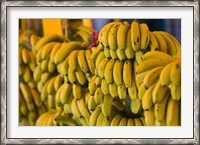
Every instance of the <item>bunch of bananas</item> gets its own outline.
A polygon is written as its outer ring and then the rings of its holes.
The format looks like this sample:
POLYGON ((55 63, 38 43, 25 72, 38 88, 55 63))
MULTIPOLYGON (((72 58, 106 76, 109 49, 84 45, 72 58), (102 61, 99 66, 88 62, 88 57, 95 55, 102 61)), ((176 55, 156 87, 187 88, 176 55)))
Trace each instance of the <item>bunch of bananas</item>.
MULTIPOLYGON (((40 126, 64 125, 71 126, 153 126, 162 126, 169 125, 177 126, 181 124, 180 114, 181 96, 181 47, 177 39, 169 33, 161 31, 155 31, 151 32, 146 24, 134 20, 130 25, 128 22, 111 22, 104 26, 99 33, 97 44, 88 49, 88 47, 91 42, 90 37, 92 33, 90 29, 82 26, 78 27, 74 32, 74 40, 66 40, 64 36, 53 35, 45 36, 40 38, 35 35, 31 35, 31 43, 33 60, 35 65, 31 68, 30 75, 35 85, 33 87, 37 92, 44 109, 43 114, 39 113, 39 116, 35 117, 34 124, 40 126)), ((28 75, 24 75, 28 87, 31 88, 28 84, 26 79, 28 75)))

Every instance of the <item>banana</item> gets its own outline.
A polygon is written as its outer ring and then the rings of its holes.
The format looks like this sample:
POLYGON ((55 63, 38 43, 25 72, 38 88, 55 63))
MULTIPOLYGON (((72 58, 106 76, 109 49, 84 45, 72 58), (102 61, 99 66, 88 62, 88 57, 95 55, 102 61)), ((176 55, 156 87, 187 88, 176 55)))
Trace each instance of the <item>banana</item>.
POLYGON ((95 62, 98 55, 101 51, 101 50, 98 46, 96 47, 92 47, 91 50, 91 54, 90 59, 95 62))
POLYGON ((38 40, 36 44, 35 43, 35 48, 36 52, 43 46, 48 43, 53 41, 62 42, 66 39, 65 38, 64 36, 54 35, 56 34, 50 34, 52 35, 47 35, 38 40))
POLYGON ((22 49, 22 55, 21 53, 23 63, 26 64, 28 64, 30 61, 29 50, 25 48, 22 49))
POLYGON ((171 95, 172 99, 177 100, 177 101, 180 100, 181 96, 181 85, 177 85, 172 83, 170 86, 171 95))
POLYGON ((104 118, 103 112, 101 112, 98 117, 96 121, 96 126, 101 126, 102 122, 104 118))
POLYGON ((135 126, 142 126, 142 123, 139 118, 134 118, 134 122, 135 126))
POLYGON ((132 76, 132 80, 131 87, 130 87, 126 90, 128 90, 128 94, 132 100, 133 99, 134 99, 138 97, 138 92, 137 87, 135 82, 135 78, 133 74, 132 76))
POLYGON ((181 66, 179 62, 177 60, 176 62, 172 64, 171 68, 170 77, 171 83, 175 85, 180 85, 181 83, 181 66))
POLYGON ((58 74, 55 78, 54 83, 54 88, 55 92, 58 91, 58 90, 63 83, 64 82, 63 78, 59 75, 58 74))
POLYGON ((70 117, 64 116, 59 116, 54 119, 56 122, 62 123, 64 126, 78 126, 78 124, 75 120, 70 117))
POLYGON ((127 34, 130 29, 128 28, 130 28, 130 24, 126 21, 124 22, 122 22, 119 26, 117 33, 117 44, 119 49, 126 49, 127 35, 127 34))
POLYGON ((119 126, 120 120, 121 120, 123 116, 120 114, 116 114, 118 115, 115 115, 113 119, 111 121, 110 126, 119 126))
POLYGON ((139 64, 142 62, 143 62, 142 56, 144 55, 144 52, 141 50, 137 51, 135 51, 135 59, 138 65, 139 64))
POLYGON ((166 125, 169 126, 179 126, 179 116, 180 102, 176 100, 173 100, 172 97, 170 97, 167 104, 166 113, 166 125))
POLYGON ((117 49, 116 52, 118 59, 121 60, 121 61, 126 59, 126 56, 125 49, 117 49))
POLYGON ((88 99, 88 101, 87 105, 90 112, 93 112, 97 106, 97 105, 94 99, 94 96, 90 96, 88 99))
POLYGON ((166 119, 164 117, 163 121, 159 122, 155 120, 155 126, 166 126, 166 119))
POLYGON ((62 85, 62 89, 60 93, 60 102, 63 104, 65 104, 69 98, 69 96, 72 91, 72 85, 67 83, 65 83, 62 85))
POLYGON ((122 117, 122 118, 119 123, 119 126, 126 126, 127 122, 128 119, 126 117, 122 117))
POLYGON ((154 68, 148 71, 149 72, 145 75, 143 83, 145 88, 146 89, 147 89, 159 79, 161 71, 163 70, 163 67, 157 67, 155 68, 154 68))
POLYGON ((134 126, 135 124, 134 123, 134 119, 133 118, 129 118, 127 121, 127 126, 134 126))
POLYGON ((124 83, 122 84, 117 86, 117 91, 118 95, 121 100, 125 99, 127 95, 127 92, 125 84, 124 83))
POLYGON ((164 38, 167 44, 168 52, 169 55, 173 57, 175 57, 175 56, 177 52, 176 47, 172 39, 167 35, 166 36, 166 32, 160 31, 157 32, 160 33, 164 38))
POLYGON ((123 111, 125 110, 125 106, 124 105, 121 101, 117 100, 113 100, 112 105, 113 106, 118 109, 118 110, 123 111))
POLYGON ((35 122, 37 118, 37 116, 36 112, 29 112, 28 114, 28 118, 30 126, 35 126, 35 122))
POLYGON ((106 58, 111 58, 110 50, 111 49, 104 47, 104 51, 103 51, 106 58))
POLYGON ((154 112, 156 121, 160 122, 163 121, 166 115, 166 107, 168 99, 170 96, 170 91, 168 91, 165 95, 165 97, 163 99, 160 103, 156 103, 155 105, 154 112))
POLYGON ((160 81, 162 86, 165 87, 169 86, 169 85, 171 82, 170 78, 171 68, 173 63, 170 63, 164 67, 160 74, 160 81))
POLYGON ((90 58, 91 55, 91 51, 90 50, 86 50, 85 53, 87 63, 91 73, 94 75, 95 71, 95 65, 94 60, 93 62, 90 58))
POLYGON ((21 82, 19 84, 21 92, 23 96, 26 103, 28 104, 33 102, 31 93, 29 88, 25 83, 21 82))
POLYGON ((47 72, 48 70, 48 66, 49 60, 47 58, 46 60, 42 60, 40 66, 41 71, 43 72, 47 72))
POLYGON ((135 80, 137 82, 143 82, 144 78, 149 71, 145 71, 145 72, 137 74, 136 73, 135 80))
POLYGON ((41 78, 42 72, 39 66, 38 66, 34 69, 33 74, 34 81, 38 82, 41 78))
POLYGON ((69 54, 68 59, 68 64, 72 71, 75 71, 77 68, 78 62, 77 57, 80 50, 74 50, 69 54))
POLYGON ((95 126, 97 122, 98 116, 99 118, 100 113, 102 113, 101 108, 100 106, 97 106, 95 110, 91 113, 90 120, 89 119, 90 124, 89 122, 90 125, 91 126, 95 126))
POLYGON ((100 104, 104 101, 103 100, 104 95, 101 88, 99 88, 101 87, 97 88, 94 94, 94 99, 96 104, 100 104))
POLYGON ((50 42, 45 45, 44 46, 41 53, 41 59, 44 60, 48 58, 49 57, 53 47, 55 46, 56 42, 50 42))
POLYGON ((80 112, 85 119, 88 124, 89 124, 90 117, 91 115, 88 109, 85 104, 83 95, 82 98, 78 100, 77 101, 77 105, 80 112))
POLYGON ((153 103, 159 103, 161 100, 162 102, 162 100, 165 96, 166 92, 170 89, 166 87, 162 87, 160 80, 160 78, 155 85, 154 89, 153 90, 152 95, 153 99, 152 97, 153 101, 153 103))
POLYGON ((145 119, 146 118, 142 117, 140 118, 139 118, 142 124, 142 126, 147 126, 146 121, 145 123, 145 119))
POLYGON ((25 99, 24 98, 20 90, 19 91, 19 107, 20 111, 22 114, 22 115, 26 116, 28 114, 28 110, 25 99))
POLYGON ((133 74, 133 72, 132 67, 133 69, 132 61, 131 60, 127 60, 124 62, 123 69, 123 81, 126 87, 129 88, 132 86, 132 82, 133 78, 132 80, 133 74))
POLYGON ((85 54, 85 50, 80 50, 78 53, 77 57, 78 63, 81 69, 84 73, 88 73, 89 71, 89 67, 87 63, 85 54))
POLYGON ((102 109, 103 115, 107 117, 108 116, 110 116, 112 107, 113 97, 110 95, 105 95, 103 101, 101 109, 102 109))
POLYGON ((88 90, 89 88, 90 95, 94 95, 95 91, 96 91, 97 87, 95 83, 96 76, 93 76, 90 80, 88 86, 88 90))
POLYGON ((82 95, 81 97, 82 93, 82 90, 81 85, 77 84, 73 83, 75 84, 72 84, 72 88, 73 96, 77 99, 81 99, 82 95))
POLYGON ((118 44, 117 39, 118 30, 119 26, 123 23, 120 22, 119 24, 114 24, 110 29, 108 33, 108 44, 110 49, 115 50, 118 48, 118 44))
POLYGON ((69 61, 69 57, 66 57, 64 61, 57 65, 57 71, 63 76, 64 76, 68 75, 69 63, 68 59, 69 61))
POLYGON ((19 72, 19 76, 23 76, 24 74, 25 66, 23 65, 19 65, 18 72, 19 72))
POLYGON ((77 103, 77 99, 75 98, 74 98, 71 103, 71 111, 75 118, 79 119, 79 118, 83 117, 78 107, 77 103))
POLYGON ((101 85, 101 81, 102 79, 98 76, 96 76, 95 83, 97 87, 100 87, 101 85))
POLYGON ((146 53, 142 56, 142 60, 144 61, 150 59, 155 59, 153 58, 159 59, 164 61, 168 61, 172 62, 174 59, 174 58, 166 53, 159 51, 150 51, 146 53))
POLYGON ((31 89, 33 88, 30 89, 31 95, 35 105, 38 107, 40 107, 42 105, 42 101, 41 100, 40 95, 36 89, 31 89))
POLYGON ((152 106, 152 108, 150 110, 146 111, 144 111, 144 115, 145 121, 148 127, 149 126, 155 126, 155 121, 154 110, 154 106, 152 106))
POLYGON ((117 85, 121 85, 123 82, 123 72, 122 74, 123 70, 123 65, 124 65, 123 61, 117 60, 114 65, 113 70, 113 79, 116 84, 117 85))
POLYGON ((107 24, 101 29, 101 31, 99 33, 99 42, 102 43, 105 48, 109 48, 108 38, 109 34, 109 32, 111 28, 112 27, 117 24, 120 24, 122 22, 118 23, 120 22, 111 22, 107 24))
POLYGON ((148 48, 150 38, 149 29, 147 25, 148 24, 143 23, 139 25, 140 29, 141 40, 140 49, 145 50, 146 50, 147 46, 148 48))
POLYGON ((158 43, 159 47, 159 51, 166 53, 168 52, 167 44, 164 38, 161 34, 156 31, 153 31, 153 33, 158 43))
POLYGON ((103 79, 105 75, 104 74, 105 68, 107 64, 109 61, 109 59, 108 58, 104 58, 100 63, 98 67, 98 76, 102 79, 103 79))
POLYGON ((109 84, 113 82, 113 70, 115 62, 114 60, 110 59, 108 63, 106 64, 104 72, 104 76, 107 83, 109 84))
POLYGON ((128 59, 133 59, 135 55, 135 53, 132 47, 131 40, 131 29, 129 29, 127 33, 126 40, 125 44, 126 42, 125 53, 125 54, 128 59))
POLYGON ((102 79, 101 84, 101 89, 104 95, 108 95, 109 93, 109 86, 106 80, 104 79, 102 79))
POLYGON ((71 105, 72 101, 74 98, 72 91, 69 96, 69 98, 66 103, 65 103, 63 107, 64 107, 64 112, 67 114, 71 114, 72 113, 71 109, 71 105))
POLYGON ((95 62, 95 67, 98 68, 98 66, 100 63, 105 57, 104 53, 101 51, 98 55, 95 62))
POLYGON ((136 71, 135 69, 136 73, 137 74, 138 74, 152 69, 156 67, 163 66, 164 66, 171 62, 170 60, 166 60, 166 61, 155 58, 151 58, 153 59, 148 59, 142 62, 138 65, 136 67, 136 71))
POLYGON ((84 49, 85 45, 84 47, 83 44, 79 42, 75 41, 69 41, 71 42, 67 42, 61 46, 61 47, 57 52, 55 55, 54 59, 54 63, 57 64, 61 63, 73 50, 79 50, 84 49))
POLYGON ((76 31, 75 35, 77 35, 81 38, 84 43, 85 41, 87 45, 88 44, 90 43, 90 37, 87 32, 81 30, 77 30, 79 31, 76 31))
POLYGON ((144 95, 146 91, 144 83, 143 82, 139 88, 138 92, 138 96, 141 101, 142 100, 144 95))
POLYGON ((140 29, 139 22, 136 20, 134 20, 131 24, 131 41, 132 47, 134 51, 138 51, 140 48, 141 38, 140 33, 140 29))
POLYGON ((29 57, 30 60, 28 64, 31 71, 33 72, 36 66, 36 60, 35 56, 34 56, 32 51, 29 51, 29 55, 30 59, 29 57))
POLYGON ((31 79, 32 75, 31 74, 31 69, 30 71, 29 67, 25 66, 27 67, 24 67, 24 70, 23 79, 27 84, 31 79))
POLYGON ((57 52, 61 47, 64 43, 62 44, 58 42, 53 46, 53 47, 50 53, 50 62, 53 63, 54 63, 54 58, 57 52))
POLYGON ((41 94, 41 91, 44 85, 42 82, 43 81, 39 81, 38 83, 37 81, 37 89, 41 94))
POLYGON ((54 109, 55 109, 56 102, 55 101, 55 94, 49 94, 47 97, 47 102, 48 106, 47 104, 49 110, 54 109))
POLYGON ((52 79, 54 78, 50 78, 50 79, 46 81, 41 91, 41 99, 43 102, 47 100, 48 93, 47 90, 48 85, 51 79, 52 79))
POLYGON ((52 75, 52 74, 48 72, 44 72, 41 76, 41 81, 44 85, 52 75))
POLYGON ((86 122, 85 118, 82 117, 78 119, 79 122, 81 126, 88 126, 90 125, 86 122))
POLYGON ((142 100, 142 106, 145 111, 151 110, 150 109, 153 105, 152 97, 152 93, 155 86, 156 85, 152 85, 144 94, 142 100))
POLYGON ((150 34, 149 46, 151 51, 159 51, 159 45, 157 39, 155 37, 153 32, 149 32, 150 34))
POLYGON ((18 59, 19 65, 22 65, 23 63, 22 57, 22 53, 23 47, 20 47, 18 53, 18 59))
POLYGON ((114 60, 116 60, 118 57, 116 50, 112 49, 109 49, 110 55, 110 57, 114 60))
POLYGON ((81 69, 80 66, 77 66, 77 71, 75 72, 76 78, 79 83, 84 86, 85 84, 86 86, 87 81, 86 77, 84 73, 81 69))
POLYGON ((76 29, 82 31, 84 31, 88 33, 88 35, 91 35, 92 33, 92 31, 90 27, 83 25, 81 25, 76 28, 76 29))
POLYGON ((109 85, 109 89, 110 95, 114 98, 118 97, 117 86, 114 82, 110 84, 109 85))
MULTIPOLYGON (((77 82, 76 72, 74 70, 73 72, 73 68, 72 70, 70 66, 68 69, 68 78, 70 83, 72 83, 72 84, 77 82)), ((80 70, 79 69, 79 71, 80 71, 80 70)))
POLYGON ((141 100, 138 98, 134 99, 132 99, 131 102, 131 111, 135 114, 137 114, 138 113, 140 109, 142 104, 141 105, 141 100))

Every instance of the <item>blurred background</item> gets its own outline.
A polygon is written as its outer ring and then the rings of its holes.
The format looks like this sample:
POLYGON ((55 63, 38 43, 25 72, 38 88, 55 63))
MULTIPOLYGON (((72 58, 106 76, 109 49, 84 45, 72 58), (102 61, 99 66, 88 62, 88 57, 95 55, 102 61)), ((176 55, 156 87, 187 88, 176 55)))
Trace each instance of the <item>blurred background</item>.
MULTIPOLYGON (((34 31, 38 35, 42 36, 49 33, 53 33, 69 35, 67 32, 69 28, 72 29, 82 24, 96 30, 98 33, 104 25, 112 21, 128 21, 131 25, 131 22, 135 19, 20 19, 19 22, 19 28, 20 32, 26 30, 30 30, 34 31)), ((170 33, 178 39, 181 44, 181 19, 139 19, 137 20, 141 23, 146 23, 151 31, 165 31, 170 33)))

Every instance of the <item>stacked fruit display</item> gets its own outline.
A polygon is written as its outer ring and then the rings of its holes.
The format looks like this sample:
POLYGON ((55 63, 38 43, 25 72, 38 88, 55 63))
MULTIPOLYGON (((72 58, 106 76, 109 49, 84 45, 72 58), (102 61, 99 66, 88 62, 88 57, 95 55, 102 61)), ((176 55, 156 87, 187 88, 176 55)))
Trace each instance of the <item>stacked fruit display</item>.
MULTIPOLYGON (((134 20, 130 25, 128 22, 111 22, 104 26, 99 33, 97 44, 90 49, 87 48, 91 42, 91 32, 82 26, 74 32, 74 40, 65 40, 65 37, 56 35, 45 36, 40 38, 34 35, 31 36, 31 42, 32 49, 25 51, 30 51, 29 56, 22 53, 22 58, 26 57, 34 61, 34 65, 28 76, 21 72, 20 75, 23 79, 20 83, 20 88, 24 100, 28 100, 24 104, 29 112, 34 112, 27 106, 32 103, 35 97, 30 89, 24 89, 21 85, 23 83, 29 88, 33 87, 37 95, 37 101, 33 104, 36 108, 40 108, 40 104, 44 108, 42 113, 38 113, 32 122, 29 123, 30 125, 45 126, 57 125, 76 126, 80 125, 85 126, 176 126, 181 125, 181 57, 180 45, 177 39, 169 33, 162 31, 155 31, 151 32, 146 24, 134 20), (31 86, 27 78, 36 85, 31 86), (83 35, 80 31, 84 31, 83 35), (39 99, 40 103, 36 103, 39 99)), ((29 116, 20 109, 20 113, 23 119, 29 116)), ((31 60, 23 64, 30 64, 31 60)))

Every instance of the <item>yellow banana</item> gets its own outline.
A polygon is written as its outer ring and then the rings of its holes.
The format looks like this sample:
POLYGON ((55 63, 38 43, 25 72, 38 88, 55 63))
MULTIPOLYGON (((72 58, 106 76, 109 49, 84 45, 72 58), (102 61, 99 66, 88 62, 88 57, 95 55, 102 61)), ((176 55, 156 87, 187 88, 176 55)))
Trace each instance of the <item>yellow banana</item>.
POLYGON ((24 69, 23 80, 27 83, 31 80, 32 74, 31 76, 31 72, 28 66, 24 67, 24 69))
POLYGON ((117 40, 118 48, 121 49, 125 49, 126 47, 127 34, 130 29, 128 28, 130 28, 130 24, 126 21, 125 21, 123 22, 119 25, 119 27, 117 33, 117 40))
POLYGON ((148 127, 149 126, 155 126, 155 119, 154 110, 154 106, 151 106, 153 107, 149 110, 144 112, 144 115, 145 121, 148 127))
POLYGON ((126 87, 124 83, 122 83, 122 84, 117 86, 117 90, 119 98, 122 100, 126 98, 127 94, 127 92, 126 87))
POLYGON ((142 117, 140 118, 139 118, 142 124, 142 126, 147 126, 146 121, 145 123, 145 119, 146 118, 142 117))
POLYGON ((128 119, 126 117, 122 117, 122 118, 119 123, 119 126, 126 126, 127 122, 128 119))
POLYGON ((44 72, 41 76, 41 81, 44 85, 52 75, 52 74, 48 72, 44 72))
POLYGON ((85 54, 85 50, 81 50, 78 52, 77 61, 78 59, 78 63, 81 69, 84 73, 88 73, 89 71, 89 67, 87 63, 85 54))
POLYGON ((139 118, 134 118, 134 122, 135 126, 142 126, 142 123, 139 118))
POLYGON ((138 113, 140 109, 142 104, 141 105, 141 100, 138 98, 134 99, 132 99, 131 102, 131 111, 135 114, 137 114, 138 113))
POLYGON ((72 88, 73 96, 77 99, 81 99, 82 95, 81 97, 82 93, 82 90, 81 85, 77 84, 73 83, 75 84, 72 84, 72 88))
POLYGON ((81 70, 80 66, 77 66, 77 71, 75 73, 77 81, 82 85, 85 85, 87 82, 87 80, 85 75, 83 71, 81 70))
POLYGON ((62 89, 60 93, 60 102, 63 104, 65 104, 69 98, 69 96, 72 91, 72 85, 67 83, 65 83, 62 85, 62 89))
POLYGON ((135 53, 132 47, 131 40, 131 29, 129 29, 126 36, 126 40, 125 44, 126 42, 125 53, 127 58, 129 59, 133 59, 135 55, 135 53))
POLYGON ((165 95, 165 97, 163 99, 160 103, 156 103, 155 105, 154 112, 156 121, 160 122, 163 121, 166 115, 166 107, 168 99, 170 96, 170 91, 168 91, 165 95))
POLYGON ((123 81, 126 87, 129 88, 132 86, 132 82, 133 78, 132 80, 133 74, 133 72, 132 67, 133 69, 132 61, 131 60, 127 60, 124 62, 123 69, 123 81))
POLYGON ((25 83, 21 82, 19 84, 21 92, 27 104, 30 103, 34 102, 32 100, 32 96, 29 88, 25 83))
POLYGON ((29 55, 30 59, 29 57, 30 60, 28 64, 31 71, 33 72, 36 66, 36 60, 35 56, 34 56, 32 51, 29 51, 29 55))
POLYGON ((100 63, 105 57, 104 53, 101 51, 98 55, 95 62, 95 67, 98 68, 98 66, 100 63))
POLYGON ((180 85, 181 83, 181 66, 179 62, 177 60, 176 62, 172 64, 171 68, 170 77, 171 83, 175 85, 180 85))
POLYGON ((109 61, 109 59, 108 58, 104 58, 100 63, 98 67, 98 76, 102 79, 103 79, 105 75, 104 74, 105 68, 107 64, 109 61))
POLYGON ((133 118, 129 118, 127 121, 127 126, 134 126, 135 125, 134 122, 133 118))
POLYGON ((87 63, 91 73, 94 75, 95 69, 95 65, 94 60, 93 62, 90 58, 91 54, 91 51, 90 50, 86 50, 85 53, 87 63))
POLYGON ((104 79, 102 79, 101 84, 101 89, 104 95, 108 95, 109 93, 109 86, 106 80, 104 79))
POLYGON ((163 67, 157 67, 155 68, 154 68, 148 71, 148 72, 145 76, 143 81, 145 88, 146 89, 147 89, 159 79, 161 71, 163 70, 163 67))
POLYGON ((72 114, 76 117, 74 118, 78 118, 77 119, 82 117, 82 115, 77 105, 77 99, 74 98, 71 103, 71 108, 72 114))
POLYGON ((74 50, 69 54, 68 58, 68 62, 69 68, 73 71, 75 71, 77 68, 78 63, 77 56, 79 52, 79 50, 74 50))
POLYGON ((79 122, 81 126, 88 126, 90 125, 86 122, 85 118, 82 117, 78 119, 79 122))
POLYGON ((56 43, 57 42, 49 42, 51 43, 47 43, 43 48, 41 54, 41 59, 44 60, 48 58, 49 57, 52 50, 52 49, 56 43))
POLYGON ((114 83, 109 84, 109 89, 110 95, 114 98, 116 98, 118 95, 117 89, 117 85, 113 82, 114 83))
POLYGON ((70 117, 64 116, 59 116, 55 118, 55 122, 56 121, 63 124, 65 126, 78 126, 78 124, 75 120, 70 117))
POLYGON ((114 65, 113 70, 113 78, 114 82, 118 85, 121 85, 123 82, 123 74, 122 76, 123 72, 122 74, 123 70, 123 65, 124 65, 123 61, 117 60, 114 65))
POLYGON ((140 49, 145 50, 146 50, 147 46, 148 48, 150 38, 149 29, 147 25, 148 24, 143 23, 139 25, 140 29, 141 40, 140 49))
POLYGON ((19 72, 18 70, 20 76, 23 76, 25 68, 25 66, 23 65, 19 65, 19 69, 18 67, 19 72))
POLYGON ((177 85, 172 83, 170 86, 171 95, 172 99, 177 100, 177 101, 180 100, 181 96, 181 85, 177 85))
POLYGON ((110 57, 114 60, 116 60, 118 57, 116 50, 112 49, 109 49, 110 55, 110 57))
POLYGON ((98 88, 101 84, 101 80, 103 80, 98 76, 96 76, 95 83, 98 88))
POLYGON ((104 72, 104 76, 107 83, 109 84, 113 82, 113 70, 115 62, 114 60, 110 59, 108 63, 106 64, 104 72))
POLYGON ((55 55, 60 48, 61 48, 62 44, 58 42, 57 42, 53 47, 50 54, 50 62, 53 63, 54 63, 54 59, 55 55))
POLYGON ((115 115, 110 124, 110 126, 119 126, 119 123, 123 116, 120 114, 116 114, 118 115, 115 115))
POLYGON ((112 107, 113 97, 110 95, 105 95, 103 100, 102 107, 101 108, 104 115, 104 116, 108 117, 106 116, 110 116, 112 107))
POLYGON ((164 67, 160 74, 160 81, 162 86, 165 87, 169 86, 170 82, 171 84, 170 76, 171 68, 173 63, 170 63, 164 67))
POLYGON ((119 110, 122 111, 126 110, 125 109, 125 105, 121 102, 123 101, 117 100, 113 100, 112 105, 113 106, 119 110))
POLYGON ((24 48, 22 50, 22 55, 21 53, 22 57, 22 60, 24 64, 28 64, 30 62, 29 51, 28 49, 24 48))
POLYGON ((41 78, 42 72, 39 66, 38 66, 34 69, 33 73, 33 77, 36 82, 38 82, 41 78))
POLYGON ((150 51, 146 53, 142 56, 142 60, 145 60, 143 61, 150 59, 155 59, 153 58, 159 59, 164 61, 168 61, 172 62, 174 59, 174 58, 166 53, 159 51, 150 51))
POLYGON ((158 43, 159 47, 159 51, 166 53, 168 52, 167 44, 164 38, 161 34, 156 31, 153 31, 153 33, 158 43))
POLYGON ((166 117, 166 125, 169 126, 177 126, 181 125, 179 123, 179 116, 180 102, 176 100, 174 100, 170 97, 167 104, 166 117))
POLYGON ((20 111, 22 114, 22 115, 26 116, 28 114, 28 110, 25 99, 24 98, 20 90, 19 91, 19 107, 20 111))
POLYGON ((51 109, 55 109, 56 104, 55 99, 55 94, 49 94, 47 97, 48 109, 51 110, 51 109))
POLYGON ((61 47, 57 52, 55 55, 54 59, 54 63, 57 64, 61 63, 73 50, 79 50, 84 49, 85 45, 84 47, 83 44, 79 42, 75 41, 69 41, 71 42, 67 42, 61 46, 61 47))
POLYGON ((101 87, 97 88, 94 94, 94 99, 96 104, 100 104, 104 101, 103 100, 104 95, 101 88, 99 88, 101 87))
POLYGON ((164 97, 166 93, 169 89, 170 88, 164 87, 162 86, 160 82, 160 78, 155 85, 155 86, 152 93, 153 101, 153 103, 159 103, 161 100, 162 102, 162 100, 164 97))
POLYGON ((126 59, 126 56, 125 49, 117 49, 116 52, 118 59, 122 61, 126 59))
POLYGON ((164 66, 171 62, 170 60, 166 60, 166 61, 155 58, 151 58, 153 59, 149 59, 142 62, 138 65, 136 67, 136 71, 135 69, 136 73, 137 74, 138 74, 152 69, 156 67, 163 66, 164 66))
POLYGON ((52 78, 48 79, 50 80, 47 80, 42 88, 41 93, 41 98, 43 102, 47 100, 48 92, 47 93, 47 88, 49 83, 52 78))
POLYGON ((44 85, 42 82, 43 81, 39 81, 38 83, 37 81, 37 89, 41 94, 41 91, 44 85))
POLYGON ((144 83, 143 82, 139 88, 138 92, 138 96, 141 101, 142 100, 144 95, 146 91, 144 83))
POLYGON ((47 58, 46 60, 42 60, 40 66, 41 71, 43 72, 47 72, 48 70, 48 66, 49 60, 47 58))
POLYGON ((59 64, 57 65, 57 69, 60 74, 64 76, 67 75, 68 75, 69 63, 68 59, 69 61, 69 57, 68 57, 66 58, 65 59, 65 60, 59 64))
POLYGON ((64 107, 64 112, 67 114, 71 114, 72 113, 71 109, 71 105, 72 101, 74 98, 72 91, 69 96, 69 98, 66 103, 65 103, 63 107, 64 107))
POLYGON ((108 44, 110 49, 115 50, 118 48, 117 39, 118 29, 121 23, 121 22, 118 24, 113 24, 110 29, 108 33, 108 44))
POLYGON ((153 85, 149 88, 148 89, 144 94, 142 100, 142 106, 145 111, 151 110, 150 109, 153 105, 152 96, 152 92, 154 88, 155 85, 153 85))
POLYGON ((106 58, 111 58, 110 49, 108 48, 104 48, 104 51, 103 51, 106 58))
POLYGON ((149 46, 151 51, 159 51, 159 46, 158 42, 153 33, 154 32, 150 32, 150 37, 149 46))
POLYGON ((132 80, 131 87, 128 88, 128 93, 131 99, 134 99, 138 97, 138 92, 137 87, 135 82, 135 78, 133 74, 132 76, 132 80))
POLYGON ((88 90, 89 88, 90 95, 94 95, 95 91, 96 91, 97 87, 95 83, 96 76, 93 76, 90 80, 88 86, 88 90))
POLYGON ((104 118, 103 112, 100 112, 100 113, 96 121, 96 126, 101 126, 102 122, 104 118))
POLYGON ((74 70, 73 72, 73 68, 72 70, 70 66, 68 69, 68 78, 70 83, 72 83, 72 84, 77 82, 76 72, 74 70))
POLYGON ((59 75, 58 74, 55 78, 54 83, 54 88, 55 92, 58 91, 58 90, 63 83, 64 82, 63 78, 59 75))
POLYGON ((40 107, 42 105, 42 101, 41 100, 40 95, 36 89, 32 89, 32 87, 30 90, 34 103, 37 107, 40 107))
POLYGON ((77 35, 81 38, 84 43, 85 41, 87 45, 88 44, 90 43, 90 35, 86 32, 81 30, 77 30, 79 31, 76 31, 75 35, 77 35))
POLYGON ((90 96, 88 99, 88 104, 87 105, 90 112, 93 112, 97 106, 97 105, 94 99, 94 96, 90 96))
POLYGON ((136 20, 134 20, 131 24, 131 39, 132 47, 134 51, 138 51, 140 48, 141 38, 140 33, 140 29, 139 22, 136 20))
POLYGON ((144 52, 141 50, 137 51, 135 51, 135 59, 138 65, 139 64, 142 62, 143 62, 142 55, 143 57, 144 52))

